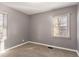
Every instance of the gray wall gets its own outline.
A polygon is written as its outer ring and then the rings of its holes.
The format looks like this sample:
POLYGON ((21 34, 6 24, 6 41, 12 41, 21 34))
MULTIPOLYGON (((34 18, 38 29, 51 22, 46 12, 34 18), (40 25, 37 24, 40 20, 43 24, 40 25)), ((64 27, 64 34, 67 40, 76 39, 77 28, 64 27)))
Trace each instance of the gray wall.
POLYGON ((68 7, 55 10, 42 13, 33 15, 31 16, 26 15, 16 10, 12 9, 0 4, 0 12, 6 12, 8 15, 8 38, 9 39, 5 40, 5 47, 6 49, 17 45, 24 42, 21 41, 24 40, 25 40, 25 42, 29 40, 32 41, 43 43, 52 45, 57 46, 68 48, 75 49, 77 49, 77 43, 76 45, 77 41, 77 36, 76 38, 77 34, 77 28, 76 30, 77 26, 76 27, 77 23, 76 20, 77 16, 76 18, 77 14, 77 6, 72 6, 68 7), (53 16, 65 13, 67 13, 68 11, 71 15, 71 27, 70 25, 71 31, 71 38, 67 39, 69 38, 65 38, 59 37, 60 38, 55 38, 51 36, 51 31, 52 17, 53 16))
POLYGON ((17 45, 21 43, 23 43, 22 39, 23 40, 25 40, 25 42, 28 41, 28 29, 29 31, 28 26, 29 20, 29 16, 26 15, 20 12, 13 9, 12 9, 0 4, 0 12, 6 12, 8 15, 8 25, 7 23, 8 27, 8 38, 9 39, 5 40, 5 48, 9 48, 17 45))
POLYGON ((43 43, 56 46, 65 47, 66 48, 77 49, 77 43, 76 45, 77 41, 77 6, 69 6, 71 7, 62 8, 50 11, 38 14, 32 15, 30 19, 30 29, 29 34, 30 32, 30 37, 29 37, 31 41, 43 43), (71 30, 70 35, 71 33, 71 38, 67 39, 69 38, 63 38, 61 37, 55 38, 51 36, 51 24, 53 19, 51 18, 56 15, 63 14, 64 13, 70 13, 71 17, 70 15, 71 21, 71 25, 70 23, 71 27, 70 25, 71 30))
POLYGON ((79 53, 79 6, 78 4, 77 15, 77 47, 79 53))

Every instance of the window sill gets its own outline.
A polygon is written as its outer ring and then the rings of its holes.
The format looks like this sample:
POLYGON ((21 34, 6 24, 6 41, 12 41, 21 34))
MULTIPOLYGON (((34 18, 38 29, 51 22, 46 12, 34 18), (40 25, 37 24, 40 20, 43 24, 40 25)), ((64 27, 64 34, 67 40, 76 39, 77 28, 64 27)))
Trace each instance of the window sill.
POLYGON ((71 37, 67 37, 59 36, 52 36, 55 38, 69 38, 71 37))

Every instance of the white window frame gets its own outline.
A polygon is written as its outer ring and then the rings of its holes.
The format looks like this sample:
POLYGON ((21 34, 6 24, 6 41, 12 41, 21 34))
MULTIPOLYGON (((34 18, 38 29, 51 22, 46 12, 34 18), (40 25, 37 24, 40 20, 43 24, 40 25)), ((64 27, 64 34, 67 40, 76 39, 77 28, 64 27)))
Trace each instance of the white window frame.
MULTIPOLYGON (((3 28, 2 32, 3 30, 3 35, 5 35, 6 33, 6 37, 7 39, 7 14, 1 13, 0 14, 4 15, 3 16, 3 28), (6 30, 3 29, 6 28, 6 30), (6 19, 5 20, 5 18, 6 18, 6 19), (4 32, 5 32, 5 33, 4 34, 4 32)), ((2 40, 4 40, 3 37, 2 40)))
POLYGON ((70 13, 67 13, 58 15, 52 17, 52 22, 51 33, 52 37, 59 37, 70 38, 70 13), (60 17, 64 15, 67 15, 68 27, 68 36, 64 36, 58 35, 59 36, 54 36, 54 27, 53 20, 54 22, 54 17, 60 17))
POLYGON ((6 52, 5 51, 5 41, 7 38, 8 31, 7 33, 8 29, 7 23, 8 21, 8 14, 4 12, 0 12, 0 14, 3 14, 3 29, 5 26, 6 30, 2 31, 4 32, 3 35, 2 39, 0 39, 0 43, 1 41, 0 46, 0 53, 6 52))

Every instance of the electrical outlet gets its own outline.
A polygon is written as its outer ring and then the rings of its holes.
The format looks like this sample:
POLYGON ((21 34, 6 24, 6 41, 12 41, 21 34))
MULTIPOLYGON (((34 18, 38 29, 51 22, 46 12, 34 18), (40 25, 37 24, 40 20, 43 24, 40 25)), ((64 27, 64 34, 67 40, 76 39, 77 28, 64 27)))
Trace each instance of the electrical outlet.
POLYGON ((23 40, 22 40, 23 42, 25 41, 23 40))

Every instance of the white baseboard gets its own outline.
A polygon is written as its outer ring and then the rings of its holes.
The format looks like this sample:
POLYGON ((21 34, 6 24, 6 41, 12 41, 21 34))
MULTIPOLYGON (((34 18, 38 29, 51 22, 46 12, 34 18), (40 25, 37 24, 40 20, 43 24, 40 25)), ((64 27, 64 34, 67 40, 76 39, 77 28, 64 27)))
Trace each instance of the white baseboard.
MULTIPOLYGON (((60 47, 51 45, 40 43, 31 41, 27 41, 27 42, 22 43, 18 45, 12 47, 5 50, 5 52, 15 48, 23 45, 28 43, 32 43, 41 45, 48 46, 60 49, 71 51, 76 52, 79 57, 79 53, 78 50, 71 49, 67 48, 60 47)), ((0 53, 2 53, 1 51, 0 53)), ((3 52, 4 52, 4 51, 3 50, 3 52)))
POLYGON ((30 41, 28 42, 32 43, 41 45, 48 46, 60 49, 71 51, 76 52, 77 50, 66 48, 56 46, 45 44, 36 42, 30 41))
POLYGON ((76 52, 79 57, 79 51, 77 49, 76 52))
POLYGON ((1 51, 0 53, 3 53, 10 50, 23 45, 27 43, 29 43, 29 41, 22 43, 12 47, 7 49, 4 50, 6 51, 1 51))
POLYGON ((76 52, 79 57, 79 51, 77 50, 66 48, 56 46, 45 44, 36 42, 30 41, 28 42, 31 43, 42 45, 47 46, 48 46, 60 49, 67 50, 69 51, 76 52))

